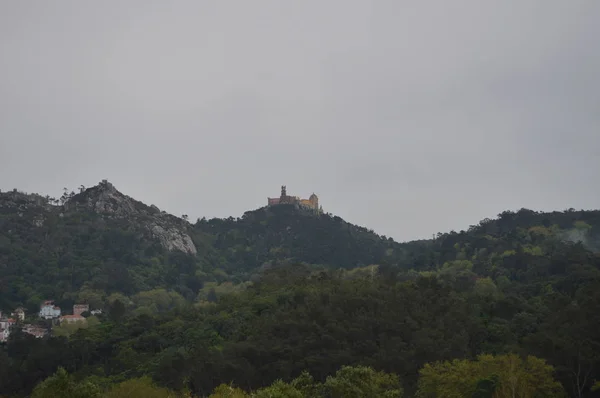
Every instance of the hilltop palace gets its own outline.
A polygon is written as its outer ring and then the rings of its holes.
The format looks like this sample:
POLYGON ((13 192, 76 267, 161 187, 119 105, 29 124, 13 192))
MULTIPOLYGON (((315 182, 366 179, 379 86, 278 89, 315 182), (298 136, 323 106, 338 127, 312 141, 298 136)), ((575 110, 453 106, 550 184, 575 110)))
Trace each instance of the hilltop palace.
POLYGON ((318 199, 317 195, 313 193, 308 199, 302 199, 296 196, 288 196, 286 190, 286 186, 281 186, 281 194, 279 198, 268 198, 268 207, 279 205, 288 204, 295 205, 296 207, 312 211, 319 214, 323 212, 322 207, 319 206, 318 199))

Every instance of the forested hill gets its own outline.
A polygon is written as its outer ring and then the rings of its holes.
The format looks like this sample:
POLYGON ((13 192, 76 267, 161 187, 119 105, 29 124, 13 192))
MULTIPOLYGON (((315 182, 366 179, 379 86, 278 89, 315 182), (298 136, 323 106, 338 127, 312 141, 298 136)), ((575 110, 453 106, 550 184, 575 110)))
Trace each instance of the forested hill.
POLYGON ((106 180, 91 188, 80 187, 78 193, 68 191, 59 199, 13 191, 0 194, 0 310, 22 305, 34 312, 42 300, 51 298, 68 307, 75 301, 93 300, 100 306, 103 297, 116 292, 130 295, 158 288, 173 290, 192 302, 205 295, 204 288, 232 287, 247 281, 256 281, 266 269, 287 264, 304 264, 323 269, 348 269, 376 265, 397 272, 412 269, 419 272, 438 269, 455 260, 468 260, 474 267, 472 272, 493 276, 492 268, 502 265, 514 277, 535 272, 523 262, 549 261, 557 242, 580 242, 591 252, 600 248, 600 212, 567 210, 563 212, 541 213, 523 209, 517 212, 502 212, 496 220, 485 220, 465 231, 437 235, 435 239, 401 243, 345 221, 331 214, 315 215, 287 205, 249 211, 239 218, 199 220, 193 225, 184 217, 175 217, 123 194, 106 180))
POLYGON ((600 211, 535 212, 531 210, 507 211, 460 232, 438 234, 434 239, 399 243, 329 214, 314 215, 287 205, 251 210, 239 218, 199 220, 193 224, 124 195, 106 181, 94 187, 66 193, 58 199, 15 191, 0 193, 0 309, 6 314, 21 304, 27 308, 24 323, 51 331, 41 340, 22 332, 18 324, 6 344, 0 344, 0 396, 26 396, 38 384, 34 397, 66 396, 65 389, 80 397, 154 396, 187 395, 221 397, 323 397, 338 396, 499 397, 509 389, 518 396, 593 397, 592 387, 600 378, 600 211), (52 299, 63 309, 82 302, 104 312, 82 324, 58 326, 36 318, 41 300, 52 299))
POLYGON ((336 268, 351 268, 377 264, 397 264, 405 253, 402 245, 389 238, 378 235, 371 230, 348 223, 336 216, 326 214, 318 215, 300 210, 290 205, 281 205, 247 212, 240 218, 201 220, 195 225, 195 230, 205 233, 212 237, 213 246, 223 257, 223 266, 231 273, 242 273, 277 264, 288 263, 304 263, 336 268))
POLYGON ((42 300, 53 297, 60 306, 69 307, 75 301, 92 301, 100 306, 103 297, 116 292, 128 295, 158 288, 173 290, 193 302, 206 284, 236 284, 260 277, 261 272, 270 267, 293 263, 302 263, 325 268, 350 268, 379 264, 395 265, 410 262, 411 253, 406 251, 401 244, 328 214, 314 215, 287 205, 250 211, 238 218, 199 220, 194 224, 189 223, 186 216, 176 217, 123 194, 106 180, 91 188, 80 187, 76 193, 65 189, 64 195, 59 199, 15 191, 0 193, 0 310, 22 305, 34 312, 42 300))

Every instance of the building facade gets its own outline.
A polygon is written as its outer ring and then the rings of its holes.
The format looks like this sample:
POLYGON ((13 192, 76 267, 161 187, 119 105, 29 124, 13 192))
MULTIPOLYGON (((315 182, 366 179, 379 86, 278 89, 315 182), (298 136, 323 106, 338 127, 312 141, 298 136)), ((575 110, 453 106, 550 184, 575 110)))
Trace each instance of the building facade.
POLYGON ((10 330, 10 328, 16 324, 16 320, 15 320, 11 318, 0 318, 0 329, 9 330, 10 330))
POLYGON ((304 209, 311 210, 317 213, 322 213, 322 207, 319 206, 319 200, 317 195, 313 193, 308 199, 302 199, 297 196, 291 196, 287 194, 286 186, 281 186, 281 193, 279 198, 267 198, 267 207, 286 204, 291 205, 295 205, 299 207, 304 209))
POLYGON ((31 335, 37 338, 42 338, 46 336, 48 334, 46 329, 43 328, 38 326, 28 324, 23 326, 23 332, 27 334, 31 335))
POLYGON ((89 305, 87 304, 75 304, 73 307, 73 314, 76 315, 80 315, 84 313, 89 311, 89 305))
POLYGON ((80 322, 86 323, 87 322, 86 318, 80 315, 64 315, 59 318, 61 324, 65 323, 70 324, 80 322))
POLYGON ((46 301, 41 305, 39 314, 40 318, 47 319, 54 319, 60 317, 61 313, 61 311, 60 307, 55 306, 53 301, 49 300, 47 301, 46 301))
POLYGON ((16 309, 15 310, 11 315, 12 316, 16 318, 21 322, 25 320, 25 312, 24 308, 20 307, 16 309))
POLYGON ((9 337, 10 333, 8 329, 6 329, 0 328, 0 343, 3 343, 7 341, 9 337))

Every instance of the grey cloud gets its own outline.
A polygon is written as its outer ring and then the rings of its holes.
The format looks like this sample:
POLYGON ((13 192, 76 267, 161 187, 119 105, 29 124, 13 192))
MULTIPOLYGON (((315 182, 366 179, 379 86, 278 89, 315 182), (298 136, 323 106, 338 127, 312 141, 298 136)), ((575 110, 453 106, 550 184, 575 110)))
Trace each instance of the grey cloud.
POLYGON ((512 1, 485 3, 474 0, 417 2, 347 0, 288 2, 269 0, 257 2, 140 1, 92 3, 31 1, 2 4, 0 12, 0 186, 58 195, 63 186, 93 185, 105 177, 129 195, 172 212, 197 217, 240 215, 243 211, 261 206, 285 184, 292 193, 304 196, 316 191, 326 210, 400 240, 428 237, 437 232, 463 228, 507 209, 526 207, 544 210, 597 207, 600 190, 595 182, 600 160, 600 76, 600 49, 595 43, 600 35, 600 4, 596 1, 512 1))

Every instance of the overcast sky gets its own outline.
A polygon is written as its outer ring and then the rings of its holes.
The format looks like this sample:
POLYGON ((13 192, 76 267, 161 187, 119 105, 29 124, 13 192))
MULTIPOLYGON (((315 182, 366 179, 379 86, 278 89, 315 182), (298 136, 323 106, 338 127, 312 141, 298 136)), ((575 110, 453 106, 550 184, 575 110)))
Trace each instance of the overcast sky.
POLYGON ((265 204, 267 196, 278 196, 281 184, 287 185, 288 193, 304 197, 316 192, 325 210, 400 241, 428 237, 439 231, 459 230, 508 209, 562 210, 568 208, 600 208, 600 0, 427 1, 367 0, 237 1, 41 1, 0 1, 0 187, 60 196, 63 187, 91 186, 106 178, 122 192, 177 215, 235 217, 265 204))

